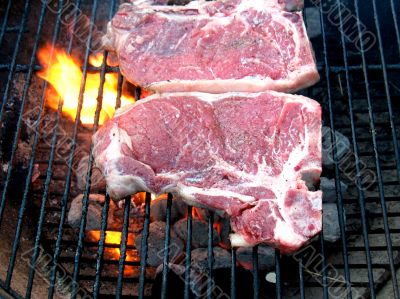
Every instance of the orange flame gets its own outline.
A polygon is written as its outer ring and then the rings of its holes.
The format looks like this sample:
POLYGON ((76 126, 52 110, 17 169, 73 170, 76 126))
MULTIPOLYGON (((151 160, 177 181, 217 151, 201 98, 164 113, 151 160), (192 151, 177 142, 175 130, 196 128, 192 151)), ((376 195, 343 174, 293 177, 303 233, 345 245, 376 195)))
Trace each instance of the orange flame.
POLYGON ((193 218, 197 219, 204 220, 201 213, 198 209, 199 208, 193 207, 192 208, 192 214, 193 218))
MULTIPOLYGON (((117 245, 119 246, 121 242, 121 232, 111 231, 106 231, 105 243, 109 245, 117 245)), ((89 240, 96 241, 96 242, 100 240, 100 231, 96 230, 92 230, 94 231, 89 231, 88 234, 89 240)), ((120 249, 118 248, 107 248, 109 253, 112 253, 112 257, 116 259, 119 259, 120 255, 120 249)), ((128 234, 127 245, 128 246, 132 246, 133 244, 133 238, 132 234, 128 234)), ((134 260, 134 256, 130 254, 130 253, 127 249, 126 261, 130 261, 134 260)))
MULTIPOLYGON (((47 100, 47 105, 53 109, 57 109, 59 98, 63 100, 62 112, 75 120, 78 104, 79 92, 83 77, 78 61, 60 49, 54 49, 52 62, 48 61, 51 51, 51 46, 48 45, 40 50, 38 54, 39 61, 45 68, 41 71, 37 73, 39 77, 49 82, 58 95, 53 94, 49 94, 47 100)), ((97 100, 100 84, 100 73, 87 73, 86 82, 80 119, 83 124, 93 124, 97 104, 97 100)), ((117 95, 118 75, 116 74, 107 73, 105 77, 102 106, 100 113, 99 123, 100 125, 113 116, 115 109, 117 95)), ((103 54, 98 54, 89 58, 89 62, 95 66, 101 66, 103 59, 103 54)), ((121 94, 121 107, 134 102, 134 98, 126 94, 121 94)))

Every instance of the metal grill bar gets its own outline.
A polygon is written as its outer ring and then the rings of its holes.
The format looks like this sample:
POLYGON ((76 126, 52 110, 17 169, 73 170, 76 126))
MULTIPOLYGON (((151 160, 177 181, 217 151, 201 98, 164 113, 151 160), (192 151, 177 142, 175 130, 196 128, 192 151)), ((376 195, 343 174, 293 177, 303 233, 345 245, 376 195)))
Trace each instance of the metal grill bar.
POLYGON ((231 299, 236 299, 236 250, 237 249, 233 248, 231 250, 231 281, 230 283, 231 291, 230 295, 231 299))
POLYGON ((322 279, 323 295, 323 299, 327 299, 329 297, 328 294, 327 272, 326 260, 325 253, 325 247, 324 245, 323 230, 320 234, 319 238, 321 257, 321 265, 322 279))
MULTIPOLYGON (((76 298, 78 285, 78 280, 80 265, 80 260, 83 248, 83 241, 85 233, 89 200, 90 191, 94 157, 93 156, 93 143, 91 143, 90 148, 88 164, 88 170, 86 176, 85 188, 84 195, 82 201, 82 211, 80 224, 79 231, 78 242, 76 251, 74 263, 73 278, 73 286, 72 293, 72 297, 76 298)), ((97 104, 95 113, 93 129, 93 134, 97 131, 99 122, 100 113, 102 105, 105 80, 105 67, 107 59, 107 52, 104 52, 100 75, 100 84, 98 92, 97 100, 97 104)), ((95 23, 94 22, 97 9, 97 2, 95 2, 93 6, 92 14, 92 18, 91 22, 95 23)), ((88 46, 90 47, 91 40, 88 40, 88 46)), ((87 49, 87 59, 89 55, 89 49, 87 49)), ((89 28, 92 32, 93 27, 89 28)))
MULTIPOLYGON (((389 119, 393 141, 393 145, 397 168, 397 178, 400 183, 400 156, 397 138, 397 134, 394 119, 392 104, 390 91, 389 86, 389 80, 387 72, 386 64, 386 60, 384 54, 382 39, 381 33, 380 29, 381 27, 376 5, 376 0, 372 0, 374 19, 377 34, 379 49, 380 57, 382 65, 382 69, 384 81, 385 91, 386 97, 389 116, 389 119)), ((396 18, 394 18, 395 22, 395 27, 398 31, 396 18)), ((398 39, 399 50, 400 48, 400 40, 398 39)), ((397 39, 399 37, 397 30, 397 39)))
MULTIPOLYGON (((110 197, 107 192, 105 198, 105 203, 102 209, 101 224, 100 237, 98 245, 98 255, 96 261, 96 270, 95 279, 93 287, 93 297, 98 299, 101 285, 101 273, 103 265, 104 248, 105 244, 106 233, 108 222, 108 216, 110 201, 110 197)), ((123 79, 119 72, 118 77, 116 104, 115 109, 119 108, 121 104, 121 100, 123 79)), ((111 10, 110 17, 114 14, 115 10, 115 0, 111 10)), ((107 59, 103 59, 102 69, 106 67, 106 63, 107 59)), ((104 58, 107 52, 103 50, 103 56, 104 58)), ((146 196, 146 202, 147 200, 147 194, 146 196)))
POLYGON ((22 297, 17 293, 10 288, 9 290, 6 290, 5 286, 2 282, 1 280, 0 282, 0 287, 2 292, 5 292, 1 295, 5 294, 9 296, 11 297, 9 298, 22 299, 24 298, 22 297))
MULTIPOLYGON (((31 266, 28 279, 28 283, 26 295, 26 298, 29 298, 31 294, 33 284, 33 280, 36 272, 37 259, 39 254, 41 237, 44 219, 45 210, 45 206, 49 195, 49 188, 52 178, 53 173, 52 170, 55 155, 55 151, 57 142, 59 121, 60 121, 63 102, 61 99, 59 99, 57 112, 56 117, 56 124, 52 138, 51 144, 51 148, 44 186, 44 190, 43 195, 41 201, 41 206, 39 216, 37 234, 36 232, 34 251, 31 258, 31 266)), ((52 59, 55 44, 60 32, 61 19, 59 15, 56 21, 52 39, 52 45, 49 58, 49 63, 52 59)), ((44 84, 41 102, 43 103, 45 99, 45 91, 47 88, 48 83, 45 80, 44 84)), ((73 36, 71 36, 67 49, 67 53, 70 53, 72 48, 73 36)), ((74 30, 76 22, 77 14, 75 12, 73 25, 71 30, 74 30)), ((39 115, 39 119, 37 122, 39 125, 40 121, 43 107, 41 107, 39 115)), ((63 7, 63 2, 61 1, 58 3, 59 7, 63 7)), ((39 131, 39 126, 35 131, 37 135, 39 131)), ((77 1, 76 5, 79 7, 80 1, 77 1)), ((39 37, 35 38, 38 43, 39 37)))
POLYGON ((279 250, 275 250, 275 265, 276 283, 276 299, 281 299, 282 297, 281 276, 281 266, 280 262, 281 262, 280 252, 279 250))
MULTIPOLYGON (((20 27, 17 37, 13 54, 11 60, 10 66, 10 70, 8 76, 3 95, 2 102, 0 109, 0 123, 4 122, 3 121, 3 115, 4 109, 11 91, 12 83, 12 78, 14 77, 17 58, 22 38, 28 18, 30 6, 30 1, 26 0, 24 6, 24 10, 21 18, 20 27)), ((2 144, 2 131, 1 129, 0 142, 0 147, 2 144)), ((2 156, 0 152, 0 159, 2 156)))
MULTIPOLYGON (((76 297, 77 293, 76 289, 79 285, 78 276, 79 278, 80 261, 83 248, 83 241, 85 233, 90 190, 93 165, 93 143, 91 143, 89 155, 88 168, 88 172, 86 176, 85 190, 82 203, 82 211, 78 241, 78 244, 75 256, 74 265, 73 277, 74 285, 73 283, 72 297, 76 297)), ((129 215, 130 199, 126 199, 125 202, 129 201, 129 207, 124 209, 124 226, 121 241, 121 249, 117 287, 117 293, 118 295, 122 285, 122 281, 124 269, 124 264, 126 256, 127 227, 129 224, 129 215), (126 217, 128 217, 127 221, 125 223, 126 217)), ((108 55, 108 51, 103 51, 103 59, 100 72, 100 83, 97 100, 97 104, 95 113, 93 130, 93 134, 97 131, 99 122, 100 113, 102 106, 104 86, 105 82, 106 64, 108 55)), ((90 32, 92 33, 97 9, 97 2, 95 2, 93 6, 90 32)), ((101 268, 101 259, 105 249, 100 249, 100 244, 99 246, 99 251, 101 251, 101 255, 99 254, 100 259, 97 259, 98 268, 101 268)), ((110 9, 109 19, 111 19, 114 13, 115 1, 112 4, 112 9, 110 9)), ((107 227, 107 214, 106 217, 101 220, 107 227)), ((97 283, 99 286, 100 273, 96 274, 97 283)), ((102 209, 108 212, 109 204, 109 200, 108 199, 108 205, 102 209)), ((120 102, 121 91, 116 95, 120 102)), ((104 243, 105 234, 103 240, 99 240, 99 244, 103 241, 103 247, 104 243)), ((92 39, 88 39, 88 45, 89 47, 92 39)), ((98 289, 94 286, 94 290, 98 294, 98 289)), ((88 51, 86 55, 90 55, 88 51)))
POLYGON ((299 259, 298 265, 299 263, 299 281, 300 295, 300 299, 305 299, 304 281, 304 272, 303 261, 301 257, 299 259))
POLYGON ((93 287, 93 298, 97 299, 99 297, 99 293, 101 285, 101 273, 103 266, 103 261, 105 242, 106 233, 108 222, 108 215, 110 203, 110 197, 108 193, 107 193, 105 197, 105 201, 104 205, 102 209, 101 220, 100 237, 98 245, 98 250, 96 262, 96 268, 95 279, 93 287))
POLYGON ((140 263, 139 287, 139 299, 145 298, 144 297, 145 275, 146 272, 147 254, 148 249, 147 244, 148 237, 149 233, 150 215, 150 211, 151 195, 150 193, 146 193, 145 212, 145 218, 143 228, 142 238, 141 242, 140 263))
POLYGON ((161 297, 162 299, 166 299, 167 297, 168 286, 169 262, 170 237, 171 233, 171 214, 172 198, 173 198, 172 194, 168 193, 167 203, 166 214, 166 221, 165 238, 163 254, 163 267, 162 276, 161 297))
POLYGON ((390 0, 391 12, 392 12, 394 27, 395 29, 397 42, 399 55, 400 55, 400 32, 398 23, 397 18, 396 9, 394 0, 390 0))
MULTIPOLYGON (((16 41, 16 46, 15 46, 10 65, 10 70, 7 79, 0 109, 0 124, 2 124, 0 127, 0 150, 2 149, 3 141, 4 126, 3 121, 3 114, 5 106, 8 100, 9 95, 12 85, 12 80, 14 76, 16 62, 23 33, 23 30, 26 24, 27 19, 29 12, 29 0, 27 0, 24 5, 24 9, 20 24, 21 28, 16 41)), ((12 164, 10 163, 4 182, 0 204, 0 224, 2 219, 5 206, 5 202, 11 175, 12 168, 12 164)), ((13 143, 12 148, 10 160, 12 162, 14 157, 17 145, 18 144, 13 143)), ((3 156, 3 151, 1 150, 0 153, 0 161, 3 156)))
POLYGON ((187 232, 186 249, 185 270, 185 278, 184 293, 184 297, 185 299, 189 299, 190 297, 190 281, 191 261, 192 239, 192 206, 188 206, 187 213, 188 217, 187 218, 187 232))
POLYGON ((6 31, 8 21, 11 5, 13 1, 11 0, 9 0, 6 7, 4 15, 3 22, 1 26, 0 37, 0 46, 1 46, 3 41, 4 35, 6 31))
MULTIPOLYGON (((341 36, 341 40, 343 56, 344 64, 346 69, 345 72, 346 81, 347 93, 349 104, 349 114, 351 125, 352 136, 353 150, 355 157, 355 166, 357 174, 356 178, 358 186, 361 186, 360 179, 360 161, 358 151, 356 132, 355 125, 355 118, 353 110, 353 100, 349 74, 348 67, 347 52, 344 34, 343 33, 343 22, 341 12, 339 12, 340 20, 341 36)), ((369 286, 370 294, 371 298, 375 298, 375 293, 374 278, 372 268, 372 260, 368 232, 368 228, 366 212, 365 200, 364 193, 361 189, 361 187, 357 188, 359 203, 361 209, 362 230, 364 242, 366 258, 368 275, 369 281, 369 286)))
MULTIPOLYGON (((377 146, 376 133, 373 113, 371 96, 369 88, 370 85, 367 68, 365 66, 367 65, 366 60, 364 49, 363 40, 363 35, 361 29, 359 8, 358 4, 358 0, 354 0, 354 3, 357 20, 357 24, 358 34, 360 42, 361 54, 363 69, 364 78, 369 114, 370 126, 373 145, 376 168, 378 180, 380 202, 381 202, 385 235, 386 243, 388 247, 387 249, 390 267, 390 271, 393 279, 392 279, 394 294, 397 299, 400 296, 396 277, 396 271, 394 263, 393 254, 392 243, 389 229, 387 211, 385 200, 381 170, 379 158, 379 154, 377 146)), ((374 18, 377 18, 376 14, 376 10, 374 8, 374 18)), ((374 6, 374 0, 373 1, 374 6)))
MULTIPOLYGON (((61 202, 62 210, 61 210, 59 230, 57 235, 56 246, 53 258, 53 265, 50 276, 49 298, 53 298, 54 294, 54 288, 56 276, 56 270, 59 256, 61 252, 61 241, 63 233, 63 225, 65 220, 66 208, 70 192, 71 181, 72 173, 72 166, 74 158, 76 146, 76 140, 79 122, 80 122, 80 115, 83 103, 83 95, 86 83, 87 67, 91 44, 92 39, 94 23, 96 17, 97 5, 97 0, 94 0, 92 12, 89 25, 89 32, 87 38, 86 48, 84 57, 83 74, 79 93, 78 102, 77 112, 75 118, 72 136, 72 141, 70 150, 70 154, 68 160, 68 168, 65 182, 65 186, 63 196, 61 202)), ((84 197, 88 197, 86 191, 84 197)), ((89 203, 84 198, 84 202, 89 203)), ((82 215, 86 212, 82 211, 82 215)))
POLYGON ((260 281, 259 278, 258 259, 258 246, 254 246, 252 250, 252 257, 253 277, 253 298, 255 299, 259 298, 260 281))
MULTIPOLYGON (((26 180, 24 192, 23 197, 19 211, 19 216, 14 239, 13 245, 13 249, 8 268, 5 287, 9 288, 10 285, 16 257, 16 253, 19 245, 19 241, 22 227, 22 220, 25 208, 27 198, 27 194, 29 189, 29 185, 31 178, 35 151, 38 140, 38 136, 39 135, 35 134, 34 141, 32 145, 32 152, 28 168, 28 174, 26 180)), ((23 104, 20 111, 17 127, 13 142, 13 147, 11 157, 11 162, 15 154, 16 149, 18 140, 18 135, 21 127, 23 110, 27 96, 30 81, 32 73, 32 67, 34 64, 35 52, 31 58, 30 68, 24 88, 23 97, 23 104)), ((10 166, 3 192, 4 199, 5 199, 8 185, 12 168, 12 166, 10 166)), ((44 101, 43 97, 40 105, 38 118, 36 122, 36 130, 40 122, 41 114, 43 107, 44 101)), ((38 33, 35 38, 37 38, 34 47, 37 51, 38 39, 38 33)), ((38 26, 41 27, 40 22, 44 16, 43 9, 38 26)), ((38 132, 35 130, 36 134, 38 132)))
MULTIPOLYGON (((27 72, 29 69, 29 65, 25 64, 16 64, 15 71, 16 73, 20 72, 21 73, 27 72)), ((106 65, 106 73, 119 73, 119 68, 117 67, 106 65)), ((94 66, 90 65, 87 66, 88 71, 93 72, 100 71, 101 67, 94 66)), ((10 70, 11 66, 10 64, 0 64, 0 71, 6 71, 10 70)), ((43 70, 43 66, 39 65, 35 65, 34 68, 35 71, 39 71, 43 70)), ((392 65, 388 65, 388 66, 391 70, 394 66, 392 65)), ((399 70, 400 69, 400 65, 398 65, 399 70)), ((396 65, 395 68, 397 68, 396 65)))
MULTIPOLYGON (((20 26, 13 26, 11 27, 7 27, 5 30, 5 32, 18 32, 20 30, 20 26)), ((26 32, 28 32, 28 30, 23 31, 26 32)))
POLYGON ((339 171, 337 163, 337 158, 336 137, 334 131, 332 100, 330 77, 330 71, 328 57, 327 47, 323 9, 323 4, 322 0, 319 7, 320 9, 320 17, 324 56, 326 82, 327 86, 328 104, 331 131, 330 135, 333 147, 332 148, 332 156, 335 162, 335 182, 337 202, 339 218, 339 224, 340 228, 342 245, 343 249, 343 259, 345 267, 344 270, 346 284, 347 294, 347 298, 352 299, 352 293, 350 279, 350 274, 348 258, 345 225, 344 215, 343 198, 340 185, 340 180, 339 171))
POLYGON ((213 239, 213 233, 214 213, 210 211, 208 218, 208 243, 207 250, 208 266, 207 287, 207 297, 208 299, 212 299, 213 290, 214 286, 214 277, 213 268, 214 264, 213 239))
POLYGON ((118 276, 116 292, 116 298, 121 298, 122 294, 122 285, 124 273, 124 269, 126 256, 127 236, 128 236, 129 216, 131 201, 131 200, 130 196, 129 196, 125 198, 124 216, 123 225, 123 227, 121 240, 120 253, 118 272, 118 276))

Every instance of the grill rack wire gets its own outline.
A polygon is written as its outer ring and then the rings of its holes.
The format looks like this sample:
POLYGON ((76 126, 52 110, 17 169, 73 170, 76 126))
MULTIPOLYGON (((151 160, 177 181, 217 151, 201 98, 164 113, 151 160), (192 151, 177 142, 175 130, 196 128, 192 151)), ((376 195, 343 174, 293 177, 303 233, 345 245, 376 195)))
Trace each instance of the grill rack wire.
MULTIPOLYGON (((378 182, 379 200, 382 208, 383 226, 389 263, 389 270, 393 286, 394 298, 400 298, 396 275, 398 265, 392 253, 395 247, 392 243, 382 175, 373 107, 374 96, 370 90, 370 71, 381 71, 392 139, 396 167, 397 181, 400 181, 400 157, 398 143, 396 117, 393 109, 391 89, 389 85, 389 71, 400 71, 400 60, 393 63, 386 62, 382 33, 381 19, 379 15, 376 0, 370 0, 377 40, 379 63, 369 65, 362 43, 360 51, 361 65, 352 65, 349 61, 348 43, 344 31, 344 20, 339 12, 340 43, 342 54, 342 64, 331 65, 326 29, 328 20, 323 10, 324 1, 317 5, 320 11, 323 59, 318 66, 325 85, 327 96, 322 104, 327 113, 325 121, 331 129, 335 130, 334 96, 332 76, 339 73, 344 74, 349 111, 352 147, 355 157, 355 166, 358 180, 360 177, 360 153, 357 142, 357 131, 353 104, 354 98, 351 72, 360 71, 363 75, 369 120, 369 126, 378 182)), ((2 91, 2 100, 0 110, 0 122, 3 122, 4 111, 13 87, 13 79, 16 73, 25 73, 26 79, 21 100, 22 105, 14 135, 11 151, 11 162, 15 156, 23 118, 23 111, 28 100, 28 94, 31 80, 37 70, 41 69, 36 59, 47 9, 47 1, 42 1, 37 27, 33 28, 35 37, 29 64, 17 64, 17 58, 22 46, 31 7, 31 1, 25 0, 19 24, 11 27, 10 15, 13 1, 9 0, 4 10, 0 32, 0 45, 3 45, 5 35, 13 31, 17 36, 13 53, 9 62, 0 64, 0 71, 8 76, 2 91)), ((93 0, 90 22, 90 26, 82 70, 83 78, 79 95, 79 105, 74 126, 70 153, 61 204, 61 214, 53 260, 48 297, 54 298, 57 264, 60 257, 62 239, 72 176, 72 168, 81 108, 87 71, 96 70, 100 72, 100 85, 93 132, 97 131, 102 101, 102 96, 106 73, 113 72, 118 74, 118 85, 117 108, 121 103, 123 78, 117 67, 111 67, 106 64, 108 54, 105 50, 102 66, 97 68, 88 66, 90 47, 93 37, 93 27, 96 21, 96 14, 100 1, 93 0)), ((58 126, 56 126, 51 141, 51 148, 37 226, 34 250, 31 259, 32 265, 25 294, 18 294, 10 288, 21 235, 23 222, 39 137, 39 126, 36 131, 22 198, 5 280, 0 281, 1 288, 12 297, 19 298, 31 296, 45 213, 45 206, 49 196, 49 186, 52 180, 58 126)), ((360 207, 362 230, 368 274, 367 297, 376 298, 377 289, 374 281, 372 257, 366 208, 366 196, 362 190, 358 190, 358 203, 360 207)), ((74 281, 79 282, 80 264, 82 256, 91 182, 93 155, 91 154, 88 163, 88 170, 83 200, 83 211, 81 220, 72 276, 74 281)), ((336 191, 341 235, 341 248, 344 267, 345 286, 347 289, 346 298, 353 299, 348 247, 346 236, 346 218, 342 190, 338 187, 336 191)), ((110 198, 107 193, 102 211, 100 239, 96 264, 96 273, 91 295, 95 298, 100 297, 101 273, 106 242, 107 216, 110 205, 110 198)), ((139 285, 138 298, 144 298, 147 247, 150 219, 150 194, 146 194, 145 207, 145 217, 141 247, 139 285)), ((130 206, 129 198, 125 198, 124 214, 116 294, 118 298, 122 296, 123 275, 126 255, 130 206)), ((168 259, 170 236, 172 196, 168 195, 167 203, 165 254, 163 264, 161 298, 167 298, 168 285, 168 259)), ((184 298, 190 298, 190 273, 192 226, 192 207, 188 207, 188 239, 186 245, 184 298)), ((214 261, 212 240, 213 226, 213 213, 208 218, 209 241, 208 246, 208 262, 209 272, 206 298, 213 298, 213 265, 214 261)), ((326 269, 325 246, 322 235, 319 235, 318 249, 322 256, 321 267, 323 298, 330 298, 328 276, 326 269)), ((12 191, 9 187, 13 167, 11 163, 3 182, 3 187, 0 202, 0 223, 4 216, 7 194, 12 191)), ((260 298, 260 279, 259 275, 257 247, 253 248, 253 298, 260 298)), ((282 269, 280 251, 276 249, 276 298, 283 298, 282 273, 288 269, 282 269)), ((236 249, 231 249, 231 257, 230 298, 236 298, 236 249)), ((397 45, 400 53, 400 37, 397 12, 399 4, 393 0, 386 0, 391 9, 397 45)), ((305 283, 305 266, 301 257, 298 264, 299 290, 299 298, 306 298, 305 283)), ((61 29, 61 14, 59 14, 54 25, 51 44, 54 51, 61 29)), ((36 124, 40 125, 43 112, 48 83, 44 82, 36 124)), ((341 172, 335 163, 334 174, 336 185, 340 186, 341 172)), ((354 0, 354 13, 360 21, 360 0, 354 0)), ((109 18, 113 16, 118 6, 118 1, 111 0, 109 18)), ((62 119, 62 101, 59 101, 56 124, 62 119)), ((79 283, 73 285, 72 298, 77 298, 79 283)), ((361 22, 357 21, 358 38, 363 39, 361 22)), ((71 36, 66 52, 71 53, 74 37, 71 36)), ((70 1, 58 0, 58 8, 66 5, 70 1)), ((333 146, 332 157, 337 158, 337 148, 333 146)), ((75 0, 75 6, 80 7, 82 0, 75 0)), ((136 89, 136 99, 140 99, 140 90, 136 89)), ((334 0, 340 9, 342 0, 334 0)), ((331 139, 335 145, 335 134, 331 133, 331 139)), ((74 26, 79 15, 74 14, 74 26)), ((0 137, 0 144, 4 141, 0 137)))

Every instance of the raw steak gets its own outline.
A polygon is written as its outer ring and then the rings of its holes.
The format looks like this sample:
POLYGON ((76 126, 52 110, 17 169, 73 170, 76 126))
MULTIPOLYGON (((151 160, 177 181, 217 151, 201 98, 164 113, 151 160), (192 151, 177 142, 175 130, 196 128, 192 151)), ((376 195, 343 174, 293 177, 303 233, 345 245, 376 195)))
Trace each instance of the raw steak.
POLYGON ((229 93, 217 95, 201 93, 178 93, 155 95, 117 111, 113 119, 107 122, 93 137, 95 162, 105 175, 109 193, 115 200, 142 190, 158 194, 170 192, 193 205, 224 211, 231 216, 231 223, 235 232, 230 239, 234 246, 254 245, 263 242, 279 248, 285 252, 292 252, 321 230, 321 192, 308 191, 307 184, 318 180, 321 170, 321 113, 319 103, 304 97, 270 91, 261 93, 229 93))
POLYGON ((151 90, 161 92, 194 91, 217 93, 236 91, 255 92, 270 90, 290 92, 313 85, 319 78, 315 63, 311 46, 307 36, 301 12, 289 12, 284 9, 301 7, 301 0, 222 0, 210 2, 194 1, 185 6, 176 6, 150 5, 146 0, 132 3, 123 4, 109 25, 107 34, 104 39, 104 43, 107 48, 116 52, 119 60, 121 70, 128 80, 151 90))

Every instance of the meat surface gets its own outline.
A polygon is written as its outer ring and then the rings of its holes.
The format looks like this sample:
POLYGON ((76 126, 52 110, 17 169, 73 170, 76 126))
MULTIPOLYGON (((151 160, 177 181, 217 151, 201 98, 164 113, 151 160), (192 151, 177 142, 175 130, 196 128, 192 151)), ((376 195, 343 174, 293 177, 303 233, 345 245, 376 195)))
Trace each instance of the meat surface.
POLYGON ((193 1, 183 6, 150 5, 153 3, 165 3, 159 0, 137 0, 132 3, 123 4, 108 26, 108 30, 104 40, 104 46, 117 53, 121 71, 130 82, 158 92, 196 91, 214 93, 233 92, 256 92, 270 90, 290 92, 313 85, 319 78, 312 49, 306 33, 301 11, 288 11, 301 9, 303 3, 299 0, 221 0, 209 2, 201 1, 193 1))
POLYGON ((233 246, 249 246, 264 242, 280 249, 284 252, 293 252, 321 230, 321 191, 309 191, 306 185, 318 180, 321 172, 321 110, 318 103, 305 97, 269 91, 260 93, 229 93, 221 94, 187 93, 156 94, 132 105, 118 110, 114 118, 107 122, 93 137, 95 162, 106 178, 108 191, 112 198, 117 199, 137 192, 144 191, 160 194, 169 192, 193 205, 222 211, 230 215, 232 227, 235 232, 231 237, 233 246))

